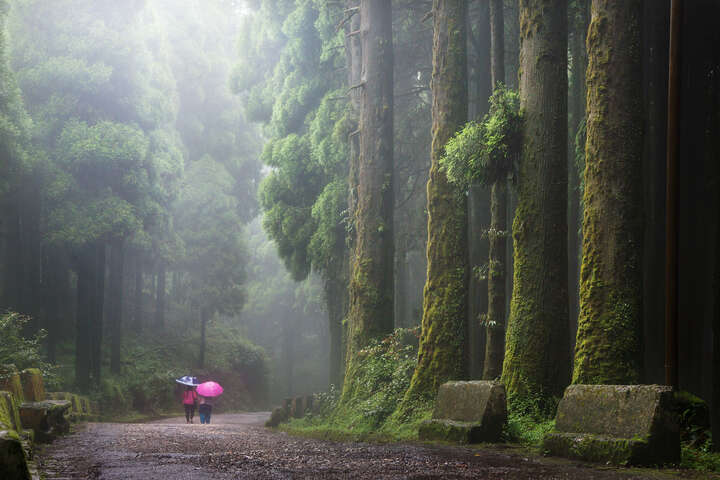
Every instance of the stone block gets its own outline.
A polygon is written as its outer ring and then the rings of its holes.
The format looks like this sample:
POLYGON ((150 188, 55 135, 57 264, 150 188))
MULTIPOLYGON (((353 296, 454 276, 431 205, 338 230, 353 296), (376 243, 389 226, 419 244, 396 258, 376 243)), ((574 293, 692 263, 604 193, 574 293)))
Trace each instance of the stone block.
POLYGON ((504 386, 500 382, 488 381, 477 381, 463 382, 446 382, 439 388, 432 419, 421 424, 418 434, 421 440, 441 440, 462 443, 471 443, 499 441, 503 428, 507 421, 506 398, 504 386))
POLYGON ((69 423, 66 416, 70 409, 71 403, 66 400, 46 400, 41 402, 26 402, 20 405, 20 414, 23 425, 27 428, 32 429, 38 442, 50 442, 59 435, 65 434, 69 432, 69 423))
POLYGON ((272 410, 271 415, 267 422, 265 424, 266 427, 277 427, 279 424, 287 421, 289 417, 286 411, 283 407, 277 407, 272 410))
POLYGON ((17 432, 13 430, 0 430, 0 477, 4 480, 30 480, 31 476, 29 470, 25 452, 23 448, 21 439, 17 432))
POLYGON ((543 441, 543 449, 553 455, 598 462, 608 462, 620 465, 658 465, 680 461, 680 441, 678 425, 673 414, 673 395, 671 387, 656 385, 572 385, 567 388, 558 407, 554 431, 546 435, 543 441))
POLYGON ((0 365, 0 391, 7 391, 11 393, 15 396, 16 401, 20 402, 24 401, 23 389, 19 373, 14 365, 10 364, 11 365, 0 365))
POLYGON ((14 396, 10 392, 4 391, 0 391, 0 430, 13 430, 19 433, 22 429, 22 425, 19 413, 18 405, 14 396))
POLYGON ((45 400, 45 393, 42 375, 39 369, 35 368, 30 368, 21 372, 21 380, 23 388, 24 398, 24 402, 39 402, 45 400))

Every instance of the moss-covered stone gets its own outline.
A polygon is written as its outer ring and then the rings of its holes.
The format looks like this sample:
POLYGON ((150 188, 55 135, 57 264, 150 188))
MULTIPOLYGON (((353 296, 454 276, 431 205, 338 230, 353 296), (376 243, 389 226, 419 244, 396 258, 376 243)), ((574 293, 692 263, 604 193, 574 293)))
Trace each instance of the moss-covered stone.
POLYGON ((27 461, 20 437, 14 430, 0 430, 0 477, 4 480, 30 480, 31 477, 29 471, 27 461))
POLYGON ((14 365, 10 364, 11 365, 0 365, 0 391, 8 391, 13 394, 18 402, 24 401, 23 389, 19 373, 14 365))
POLYGON ((466 443, 475 443, 483 441, 498 441, 507 420, 506 399, 504 386, 500 382, 484 381, 473 381, 471 382, 448 382, 442 385, 439 390, 432 419, 421 424, 418 434, 420 439, 427 440, 439 440, 466 443))
POLYGON ((281 423, 283 423, 287 421, 289 417, 286 411, 283 407, 277 407, 273 409, 270 417, 265 424, 266 427, 277 427, 281 423))
POLYGON ((17 432, 22 431, 22 425, 19 413, 18 405, 14 396, 10 392, 4 391, 0 391, 0 430, 13 430, 17 432))
POLYGON ((432 419, 421 423, 418 430, 418 438, 421 440, 443 441, 464 444, 477 443, 485 441, 491 441, 486 439, 482 432, 483 429, 477 424, 452 420, 432 419))
POLYGON ((656 385, 574 385, 567 388, 565 394, 558 407, 554 431, 547 435, 543 442, 543 449, 554 455, 593 461, 609 462, 617 464, 654 465, 680 461, 680 443, 678 427, 672 412, 673 404, 671 387, 656 385))
POLYGON ((40 402, 45 400, 45 393, 42 375, 39 369, 31 368, 23 371, 20 376, 23 388, 24 398, 24 402, 40 402))
POLYGON ((38 442, 49 442, 59 435, 65 434, 69 432, 69 423, 66 416, 70 409, 71 403, 66 400, 48 400, 40 402, 29 402, 23 403, 20 407, 20 415, 23 425, 27 428, 32 429, 38 442))
MULTIPOLYGON (((28 460, 33 460, 34 456, 35 435, 33 430, 26 429, 19 431, 19 434, 24 451, 28 460)), ((31 469, 34 466, 30 465, 31 469)))

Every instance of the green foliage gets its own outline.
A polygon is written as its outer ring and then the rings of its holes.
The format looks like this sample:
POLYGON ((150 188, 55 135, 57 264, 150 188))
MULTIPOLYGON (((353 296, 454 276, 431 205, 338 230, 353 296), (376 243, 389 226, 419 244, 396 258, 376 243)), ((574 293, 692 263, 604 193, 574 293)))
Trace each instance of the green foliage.
POLYGON ((243 95, 247 117, 266 124, 266 132, 270 138, 263 152, 262 161, 273 168, 260 186, 259 198, 264 214, 263 226, 277 245, 279 254, 295 280, 303 280, 313 268, 326 274, 341 256, 344 248, 344 234, 337 229, 346 207, 347 159, 347 135, 352 129, 347 117, 348 101, 342 101, 345 92, 339 88, 345 80, 338 72, 344 61, 339 35, 331 24, 331 11, 338 13, 340 9, 315 1, 281 2, 266 0, 260 3, 260 8, 244 26, 245 31, 240 40, 240 57, 233 76, 232 87, 243 95), (279 51, 278 57, 267 55, 267 51, 279 51))
POLYGON ((679 467, 707 472, 720 472, 720 452, 714 452, 710 450, 711 442, 709 439, 706 443, 700 446, 693 446, 687 443, 681 444, 681 461, 679 467))
POLYGON ((292 421, 286 428, 290 431, 315 436, 338 438, 408 439, 416 438, 418 422, 430 417, 431 405, 418 405, 417 418, 401 420, 391 417, 409 385, 416 362, 419 327, 411 329, 396 329, 391 335, 373 342, 367 347, 358 352, 358 360, 350 378, 345 380, 353 382, 349 387, 352 393, 339 402, 338 393, 332 388, 329 393, 321 396, 327 403, 320 413, 304 419, 292 421))
POLYGON ((45 384, 52 389, 57 383, 56 366, 46 362, 42 350, 42 342, 46 335, 44 330, 37 331, 31 337, 27 337, 23 332, 30 319, 13 311, 0 315, 0 365, 13 364, 21 371, 28 368, 38 368, 42 372, 45 384))
POLYGON ((539 447, 546 433, 550 432, 554 427, 555 421, 553 416, 557 402, 550 406, 544 396, 529 393, 524 395, 516 395, 508 399, 508 421, 504 433, 505 439, 510 442, 515 442, 532 447, 539 447))
POLYGON ((446 154, 441 160, 441 165, 451 182, 466 190, 474 183, 489 185, 506 177, 514 172, 514 163, 520 150, 520 135, 521 119, 519 94, 501 85, 497 86, 490 99, 490 110, 481 123, 469 122, 462 130, 449 140, 445 148, 446 154))

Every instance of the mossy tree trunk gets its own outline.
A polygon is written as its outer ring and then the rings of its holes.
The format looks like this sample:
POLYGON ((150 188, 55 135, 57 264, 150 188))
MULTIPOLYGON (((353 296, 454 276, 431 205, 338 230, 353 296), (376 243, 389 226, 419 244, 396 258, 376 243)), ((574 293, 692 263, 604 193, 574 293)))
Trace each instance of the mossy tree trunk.
POLYGON ((561 395, 568 380, 570 359, 568 326, 567 234, 567 0, 520 0, 520 107, 523 112, 522 151, 517 181, 517 205, 513 227, 514 253, 514 283, 502 377, 510 400, 520 394, 530 393, 543 398, 561 395))
POLYGON ((427 257, 428 261, 427 279, 424 289, 423 316, 417 366, 399 411, 401 416, 411 411, 415 401, 433 399, 440 385, 449 379, 463 379, 466 375, 467 249, 467 229, 466 197, 448 181, 445 174, 439 167, 439 161, 449 138, 467 121, 466 30, 465 18, 467 6, 465 0, 433 0, 434 24, 432 89, 432 138, 430 175, 427 187, 428 233, 427 257))
POLYGON ((579 307, 579 293, 580 247, 582 236, 580 229, 580 199, 581 195, 580 180, 580 173, 584 160, 584 141, 577 138, 579 132, 585 119, 586 93, 585 86, 585 73, 587 66, 587 55, 585 43, 589 21, 590 0, 576 0, 569 12, 569 60, 570 82, 568 105, 569 130, 568 139, 568 261, 570 342, 574 345, 579 307), (580 145, 575 144, 580 140, 580 145))
POLYGON ((591 12, 591 22, 587 40, 589 62, 587 72, 587 128, 583 231, 583 259, 581 268, 580 309, 573 378, 573 383, 606 384, 631 384, 640 381, 642 354, 640 334, 642 323, 642 150, 643 140, 641 41, 642 0, 628 0, 621 2, 606 0, 593 0, 591 12))
MULTIPOLYGON (((481 119, 488 111, 492 86, 490 52, 491 46, 490 7, 489 2, 483 1, 476 4, 477 15, 469 14, 468 36, 475 55, 469 55, 471 68, 470 83, 475 89, 469 104, 471 118, 481 119), (475 24, 475 33, 471 27, 475 24)), ((487 314, 488 304, 488 292, 487 277, 471 274, 469 278, 468 295, 468 372, 470 379, 481 379, 483 374, 486 340, 486 330, 481 319, 487 314)), ((490 192, 488 187, 478 183, 470 186, 468 194, 468 232, 469 266, 471 271, 486 264, 489 253, 489 244, 484 232, 488 229, 490 222, 490 192)))
MULTIPOLYGON (((491 188, 491 223, 488 235, 490 245, 488 267, 488 296, 487 329, 484 368, 483 379, 494 379, 501 376, 504 353, 506 290, 505 276, 506 266, 506 240, 505 233, 507 229, 507 179, 503 178, 494 182, 491 188)), ((503 0, 491 0, 490 9, 492 46, 491 53, 491 67, 493 88, 504 81, 505 76, 504 59, 504 27, 503 0)))
POLYGON ((348 363, 352 362, 356 352, 368 344, 371 339, 383 336, 391 332, 393 327, 393 171, 393 63, 391 3, 386 0, 361 0, 360 5, 360 30, 349 35, 360 35, 362 47, 362 71, 360 83, 350 87, 359 91, 360 118, 359 127, 359 159, 353 173, 356 180, 354 196, 355 202, 353 213, 354 233, 354 251, 351 265, 349 295, 350 301, 349 314, 348 363))

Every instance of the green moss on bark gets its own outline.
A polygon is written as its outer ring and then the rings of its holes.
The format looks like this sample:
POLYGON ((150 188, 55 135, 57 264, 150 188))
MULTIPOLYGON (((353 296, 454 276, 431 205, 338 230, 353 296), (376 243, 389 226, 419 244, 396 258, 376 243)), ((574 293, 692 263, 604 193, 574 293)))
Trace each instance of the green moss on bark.
POLYGON ((521 53, 520 94, 523 119, 523 145, 517 180, 517 205, 513 228, 514 254, 514 278, 510 317, 508 322, 502 379, 506 386, 509 401, 526 394, 546 398, 560 396, 569 378, 570 357, 568 332, 567 213, 567 2, 559 0, 520 0, 521 53))
POLYGON ((464 378, 466 374, 467 242, 467 198, 450 183, 440 165, 446 143, 467 119, 466 30, 465 24, 466 4, 465 0, 433 0, 434 19, 433 68, 432 84, 433 88, 431 167, 427 186, 428 212, 427 279, 424 291, 422 329, 417 364, 410 386, 398 410, 399 419, 411 415, 416 406, 432 401, 440 385, 448 380, 464 378))
POLYGON ((642 264, 642 124, 641 87, 642 69, 640 56, 642 1, 629 0, 624 2, 594 2, 592 9, 592 17, 587 39, 589 62, 587 72, 587 134, 584 182, 583 255, 580 284, 580 303, 573 383, 598 384, 630 384, 639 382, 642 356, 641 344, 642 264))

